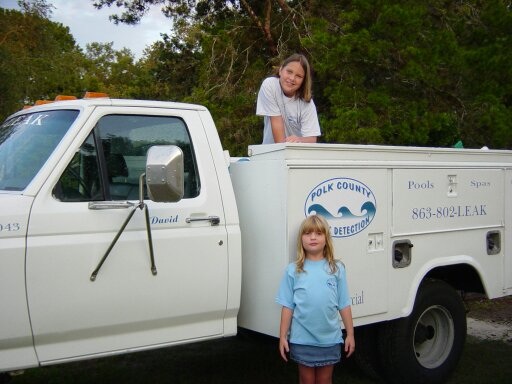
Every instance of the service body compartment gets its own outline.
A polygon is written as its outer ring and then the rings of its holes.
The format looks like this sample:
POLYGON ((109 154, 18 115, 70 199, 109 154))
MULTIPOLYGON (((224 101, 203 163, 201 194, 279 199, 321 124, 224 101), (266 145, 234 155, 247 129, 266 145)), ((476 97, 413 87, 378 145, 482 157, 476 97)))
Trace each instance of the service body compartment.
POLYGON ((389 244, 383 240, 389 237, 390 177, 387 168, 366 167, 362 168, 347 167, 315 157, 329 148, 303 149, 299 146, 273 146, 251 148, 264 151, 253 155, 250 161, 242 160, 231 164, 231 172, 241 223, 243 255, 242 298, 238 321, 241 327, 276 336, 278 335, 280 306, 274 302, 278 286, 287 264, 295 260, 298 228, 302 220, 308 215, 316 212, 326 217, 330 224, 337 257, 345 263, 348 272, 354 318, 362 318, 387 312, 388 273, 385 266, 389 263, 389 244))
POLYGON ((509 236, 505 229, 505 220, 511 221, 505 207, 505 189, 510 190, 510 170, 512 159, 507 151, 492 151, 343 145, 275 144, 249 147, 250 158, 232 162, 230 170, 240 216, 243 252, 242 298, 238 321, 241 327, 277 336, 281 307, 275 303, 275 297, 282 274, 287 264, 295 260, 297 231, 300 223, 308 214, 317 213, 325 216, 330 225, 337 256, 347 267, 355 325, 363 325, 408 316, 412 310, 417 290, 422 280, 434 269, 462 264, 477 270, 489 298, 510 293, 510 252, 504 244, 509 236))

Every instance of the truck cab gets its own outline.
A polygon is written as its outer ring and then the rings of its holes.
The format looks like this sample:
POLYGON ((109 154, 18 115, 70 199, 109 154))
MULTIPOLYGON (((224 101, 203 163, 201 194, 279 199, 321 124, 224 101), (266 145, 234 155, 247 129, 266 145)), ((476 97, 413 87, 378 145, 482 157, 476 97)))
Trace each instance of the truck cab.
POLYGON ((236 206, 219 140, 209 113, 201 106, 160 102, 136 102, 97 98, 54 103, 24 110, 10 117, 0 128, 0 347, 0 371, 113 354, 235 334, 240 288, 240 236, 236 206), (183 196, 172 203, 152 201, 140 180, 146 169, 146 157, 149 149, 157 145, 171 145, 181 149, 183 162, 183 196), (138 206, 141 200, 149 213, 147 219, 138 206), (148 243, 148 222, 151 230, 148 243))

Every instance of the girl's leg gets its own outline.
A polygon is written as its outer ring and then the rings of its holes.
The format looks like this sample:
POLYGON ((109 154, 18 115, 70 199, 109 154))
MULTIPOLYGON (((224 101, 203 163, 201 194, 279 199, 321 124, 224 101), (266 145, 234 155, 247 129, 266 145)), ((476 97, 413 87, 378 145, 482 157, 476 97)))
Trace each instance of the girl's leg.
POLYGON ((299 383, 302 384, 315 384, 315 372, 316 368, 312 367, 310 367, 300 364, 298 364, 299 374, 299 383))
POLYGON ((332 384, 332 379, 334 367, 334 364, 330 365, 329 365, 316 368, 315 377, 315 384, 332 384))

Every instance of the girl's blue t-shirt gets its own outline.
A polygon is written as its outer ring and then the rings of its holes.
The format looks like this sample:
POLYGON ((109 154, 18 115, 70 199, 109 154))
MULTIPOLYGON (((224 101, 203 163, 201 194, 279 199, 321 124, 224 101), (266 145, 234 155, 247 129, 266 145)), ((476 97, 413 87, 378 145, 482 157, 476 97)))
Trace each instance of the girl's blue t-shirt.
POLYGON ((338 268, 337 273, 331 274, 327 260, 313 261, 305 259, 304 272, 300 273, 296 272, 296 263, 289 264, 282 279, 276 300, 281 305, 294 310, 290 329, 289 342, 297 344, 326 347, 343 342, 339 311, 351 304, 346 277, 346 272, 342 262, 337 262, 338 268))

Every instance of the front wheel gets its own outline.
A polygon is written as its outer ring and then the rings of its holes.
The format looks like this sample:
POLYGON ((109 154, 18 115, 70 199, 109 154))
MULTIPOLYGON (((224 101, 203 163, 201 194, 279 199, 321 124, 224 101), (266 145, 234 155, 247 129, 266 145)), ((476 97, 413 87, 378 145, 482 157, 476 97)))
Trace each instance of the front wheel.
POLYGON ((380 340, 380 354, 387 379, 394 383, 441 383, 445 382, 454 369, 461 356, 466 336, 466 317, 464 304, 459 294, 449 285, 443 281, 433 280, 426 280, 420 286, 412 312, 410 316, 387 323, 383 328, 380 340))

